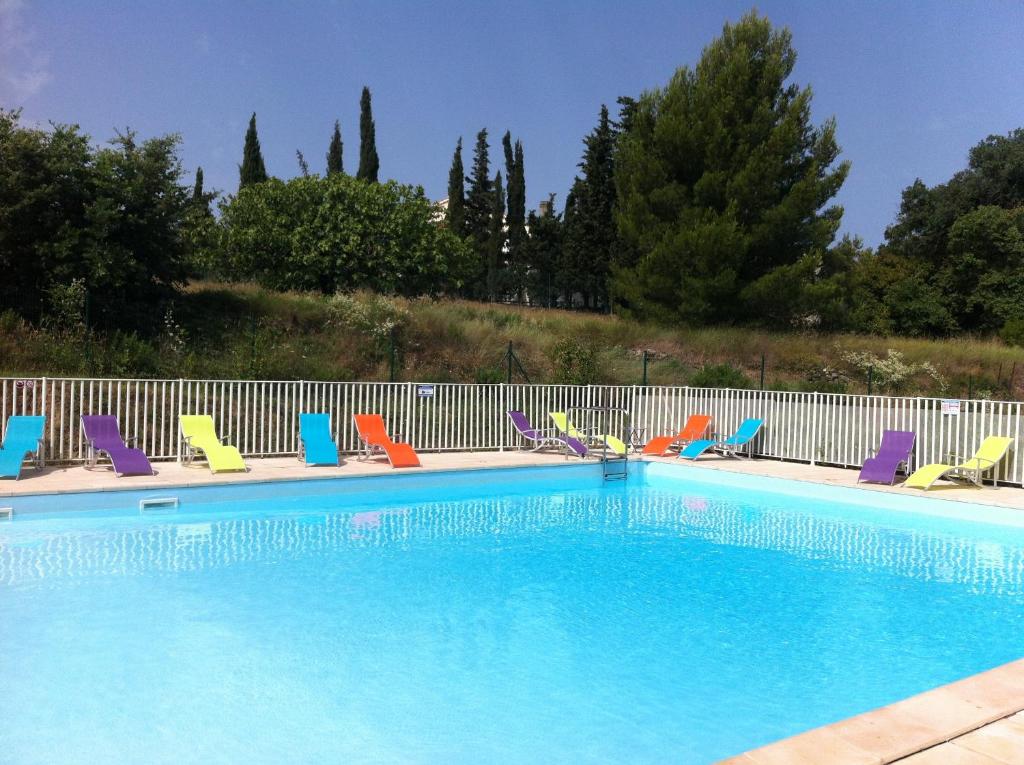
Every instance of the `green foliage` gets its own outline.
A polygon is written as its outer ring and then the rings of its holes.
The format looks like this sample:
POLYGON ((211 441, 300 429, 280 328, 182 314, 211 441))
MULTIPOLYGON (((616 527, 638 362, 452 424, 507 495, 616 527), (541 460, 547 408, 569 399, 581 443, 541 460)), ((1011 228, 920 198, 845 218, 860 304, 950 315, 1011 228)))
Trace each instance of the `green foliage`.
POLYGON ((608 282, 611 264, 621 249, 621 243, 614 217, 616 194, 614 177, 616 144, 618 132, 610 119, 607 107, 602 105, 597 126, 584 140, 585 149, 579 166, 583 176, 576 179, 566 205, 565 250, 562 272, 567 302, 577 293, 586 307, 604 308, 608 301, 608 282))
POLYGON ((465 203, 465 232, 470 238, 475 255, 475 266, 471 269, 467 293, 471 297, 483 298, 487 296, 486 268, 490 235, 490 219, 494 204, 494 194, 491 176, 489 174, 489 145, 487 141, 487 131, 485 127, 477 135, 471 174, 465 178, 469 185, 465 203))
POLYGON ((553 370, 553 381, 560 384, 568 384, 583 385, 596 383, 599 378, 597 352, 593 345, 576 337, 567 337, 556 343, 552 350, 553 370))
POLYGON ((326 157, 326 167, 328 176, 335 173, 343 173, 343 145, 340 128, 340 123, 337 119, 334 125, 334 129, 326 157))
POLYGON ((501 277, 503 273, 501 269, 506 242, 506 230, 504 224, 504 195, 501 174, 497 172, 492 186, 493 190, 492 196, 493 202, 489 224, 488 240, 486 246, 486 287, 488 300, 495 301, 500 297, 502 289, 501 277))
POLYGON ((554 198, 553 193, 549 198, 548 204, 549 212, 539 215, 532 210, 528 219, 530 235, 524 246, 524 259, 528 267, 526 278, 526 284, 532 303, 547 307, 554 306, 560 290, 557 270, 563 247, 561 217, 553 212, 554 198))
POLYGON ((686 381, 689 386, 696 387, 719 388, 735 388, 744 389, 753 387, 750 380, 739 370, 728 364, 705 364, 686 381))
POLYGON ((1024 317, 1014 317, 1006 321, 1000 331, 1000 336, 1003 341, 1009 345, 1019 347, 1024 347, 1024 317))
POLYGON ((191 191, 180 184, 182 171, 177 154, 179 137, 171 135, 138 142, 133 131, 117 136, 107 148, 93 148, 75 126, 55 125, 48 131, 21 127, 19 113, 0 110, 0 275, 0 304, 35 323, 45 317, 52 289, 80 280, 88 294, 88 322, 93 325, 115 324, 132 326, 146 332, 159 321, 159 305, 174 294, 177 286, 184 280, 187 249, 182 233, 191 191))
POLYGON ((186 249, 186 270, 190 276, 208 276, 216 273, 220 233, 216 220, 211 210, 211 205, 218 193, 204 191, 202 167, 198 167, 190 204, 186 212, 183 223, 182 234, 186 249))
POLYGON ((256 126, 256 117, 255 112, 251 116, 245 137, 243 152, 243 160, 239 169, 240 175, 239 190, 251 185, 268 181, 268 176, 262 154, 256 126))
POLYGON ((665 88, 649 92, 628 106, 628 130, 621 136, 615 166, 620 234, 637 254, 617 263, 613 282, 616 299, 633 314, 697 324, 756 318, 769 287, 756 288, 744 297, 744 289, 769 276, 778 268, 792 266, 809 253, 825 251, 835 235, 842 212, 838 206, 825 207, 843 184, 849 164, 836 162, 839 153, 833 119, 815 128, 810 119, 811 90, 787 83, 797 59, 788 30, 774 30, 767 19, 753 11, 736 24, 725 24, 722 35, 705 49, 695 69, 680 68, 665 88))
POLYGON ((902 277, 900 282, 866 279, 868 298, 892 316, 888 326, 892 331, 934 335, 963 331, 995 332, 1008 321, 1024 314, 1024 186, 1024 129, 1018 129, 1005 136, 990 136, 971 150, 967 169, 955 174, 948 182, 929 188, 919 180, 904 190, 898 219, 886 232, 886 242, 880 250, 880 259, 894 276, 902 277), (918 307, 927 320, 901 324, 899 315, 906 304, 918 307))
POLYGON ((369 88, 364 86, 362 91, 360 103, 360 157, 357 175, 359 179, 375 183, 378 181, 379 163, 375 138, 375 125, 372 114, 371 94, 369 88))
POLYGON ((446 219, 449 229, 457 236, 462 237, 466 234, 465 208, 464 168, 462 157, 462 141, 461 136, 457 142, 449 175, 448 188, 448 206, 446 212, 446 219))
POLYGON ((458 289, 464 281, 468 255, 465 243, 445 228, 432 224, 433 208, 421 189, 390 182, 381 184, 369 183, 340 173, 325 177, 296 178, 286 182, 275 179, 243 190, 222 206, 224 254, 223 271, 239 279, 253 279, 273 289, 315 290, 328 294, 343 290, 366 288, 389 294, 420 295, 458 289))
POLYGON ((525 225, 526 221, 526 196, 523 146, 519 140, 512 145, 510 132, 506 131, 503 141, 506 164, 507 213, 505 223, 507 230, 507 245, 503 253, 503 269, 502 288, 508 297, 519 300, 524 296, 527 265, 526 244, 528 237, 525 225))

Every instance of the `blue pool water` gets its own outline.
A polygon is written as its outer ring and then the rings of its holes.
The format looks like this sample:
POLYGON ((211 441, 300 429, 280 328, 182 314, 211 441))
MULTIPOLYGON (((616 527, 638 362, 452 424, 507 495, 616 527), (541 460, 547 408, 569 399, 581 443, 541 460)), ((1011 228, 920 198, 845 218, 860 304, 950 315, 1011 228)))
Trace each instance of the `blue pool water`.
POLYGON ((624 483, 604 483, 593 466, 183 490, 179 511, 139 515, 137 493, 20 499, 13 522, 0 523, 0 756, 4 762, 440 762, 708 762, 1024 656, 1024 529, 1014 513, 718 474, 693 468, 647 465, 624 483))

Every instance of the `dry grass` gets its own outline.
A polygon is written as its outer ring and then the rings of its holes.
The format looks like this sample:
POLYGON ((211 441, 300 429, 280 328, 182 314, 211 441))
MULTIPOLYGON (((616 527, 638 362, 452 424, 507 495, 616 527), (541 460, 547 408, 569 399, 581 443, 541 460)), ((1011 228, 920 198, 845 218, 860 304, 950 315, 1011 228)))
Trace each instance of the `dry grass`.
POLYGON ((702 366, 726 365, 740 371, 752 385, 758 384, 762 354, 765 360, 767 387, 795 390, 866 390, 866 375, 842 358, 850 351, 870 352, 881 358, 894 348, 911 364, 931 363, 945 381, 944 387, 926 374, 913 375, 900 392, 916 395, 1009 395, 1011 373, 1014 398, 1024 393, 1024 353, 997 340, 966 337, 942 340, 804 333, 775 333, 731 327, 688 329, 637 323, 615 317, 525 307, 488 305, 459 300, 383 299, 367 294, 356 295, 365 322, 357 325, 323 296, 273 292, 254 286, 199 282, 188 288, 175 313, 186 334, 184 351, 172 354, 165 339, 93 338, 92 343, 63 339, 6 318, 0 322, 0 375, 73 374, 298 379, 389 379, 390 355, 387 337, 367 328, 396 311, 398 316, 397 379, 445 382, 493 382, 505 380, 504 356, 509 342, 534 383, 559 379, 559 351, 569 342, 591 353, 597 382, 637 385, 641 380, 643 351, 649 354, 648 378, 651 384, 685 384, 702 366))

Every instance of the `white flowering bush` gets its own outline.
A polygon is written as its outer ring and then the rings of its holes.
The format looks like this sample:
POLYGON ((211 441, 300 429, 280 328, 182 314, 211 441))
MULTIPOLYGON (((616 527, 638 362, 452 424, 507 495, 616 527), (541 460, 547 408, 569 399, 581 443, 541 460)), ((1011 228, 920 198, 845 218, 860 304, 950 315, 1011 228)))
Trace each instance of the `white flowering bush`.
POLYGON ((336 325, 345 327, 370 336, 378 342, 386 341, 392 333, 406 327, 411 315, 408 310, 389 297, 367 293, 338 293, 330 298, 329 303, 331 322, 336 325))
POLYGON ((946 381, 931 362, 910 363, 905 358, 904 354, 894 349, 888 349, 885 357, 881 358, 870 352, 864 351, 841 351, 841 359, 864 376, 871 370, 873 384, 880 390, 893 393, 902 392, 910 381, 923 374, 932 380, 941 393, 948 387, 946 381))

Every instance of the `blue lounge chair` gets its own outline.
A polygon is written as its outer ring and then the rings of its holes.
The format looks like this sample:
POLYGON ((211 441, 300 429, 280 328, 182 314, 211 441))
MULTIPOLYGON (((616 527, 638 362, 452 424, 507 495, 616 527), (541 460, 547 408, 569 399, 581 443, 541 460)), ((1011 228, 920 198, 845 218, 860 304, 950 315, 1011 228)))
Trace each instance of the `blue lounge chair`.
POLYGON ((693 441, 680 452, 679 458, 695 460, 708 449, 713 449, 724 456, 741 458, 741 452, 745 446, 748 456, 750 456, 753 442, 764 423, 763 419, 756 419, 752 418, 743 421, 735 433, 731 436, 722 439, 716 438, 693 441))
POLYGON ((299 417, 300 431, 299 459, 304 461, 306 465, 339 465, 338 447, 331 435, 330 418, 329 414, 300 413, 299 417))
POLYGON ((27 456, 34 455, 36 467, 41 467, 42 463, 45 416, 11 416, 8 420, 2 447, 0 447, 0 477, 8 477, 19 478, 24 461, 27 456))

